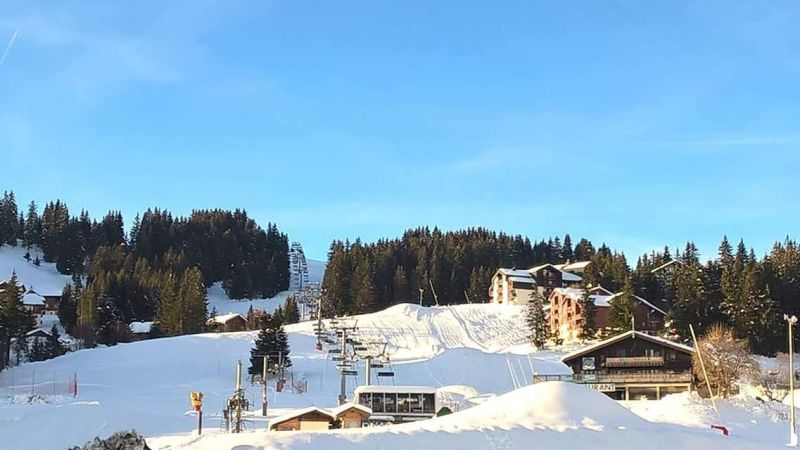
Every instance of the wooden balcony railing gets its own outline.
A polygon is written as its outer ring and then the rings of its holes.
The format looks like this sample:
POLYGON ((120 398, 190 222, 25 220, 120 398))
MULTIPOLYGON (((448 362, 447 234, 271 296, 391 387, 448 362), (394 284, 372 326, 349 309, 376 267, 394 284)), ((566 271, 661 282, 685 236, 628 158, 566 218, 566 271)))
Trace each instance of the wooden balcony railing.
POLYGON ((622 373, 618 374, 577 374, 573 376, 574 383, 632 383, 641 382, 645 383, 650 382, 675 382, 688 383, 692 382, 692 377, 691 373, 622 373))
POLYGON ((607 357, 605 360, 605 367, 658 367, 664 365, 664 358, 660 356, 640 356, 638 357, 607 357))

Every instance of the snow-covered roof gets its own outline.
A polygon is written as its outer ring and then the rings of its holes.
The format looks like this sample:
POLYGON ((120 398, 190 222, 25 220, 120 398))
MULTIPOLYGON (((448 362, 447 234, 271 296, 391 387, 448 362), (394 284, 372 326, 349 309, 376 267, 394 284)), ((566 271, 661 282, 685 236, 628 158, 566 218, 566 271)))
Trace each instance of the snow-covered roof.
POLYGON ((33 336, 40 333, 43 333, 48 336, 51 336, 50 332, 41 328, 36 328, 26 333, 26 337, 28 337, 33 336))
POLYGON ((684 263, 678 260, 672 260, 659 266, 651 270, 651 273, 655 273, 675 264, 682 264, 684 263))
MULTIPOLYGON (((660 308, 656 306, 640 296, 634 295, 634 299, 635 298, 642 303, 648 306, 654 310, 659 312, 664 315, 666 315, 666 312, 660 308)), ((625 292, 622 292, 614 294, 607 299, 607 301, 610 301, 617 297, 622 295, 625 292)))
POLYGON ((528 270, 522 269, 515 269, 501 268, 497 270, 502 274, 509 276, 526 277, 530 277, 531 274, 530 274, 528 270))
POLYGON ((509 276, 509 280, 513 282, 522 283, 535 284, 535 279, 529 276, 527 277, 513 276, 509 276))
POLYGON ((145 321, 143 322, 130 322, 129 327, 131 333, 138 334, 145 334, 150 333, 153 323, 152 321, 145 321))
POLYGON ((573 282, 577 282, 582 281, 582 277, 573 273, 567 272, 562 269, 565 265, 564 264, 556 265, 547 263, 548 264, 537 265, 527 270, 532 275, 537 273, 545 268, 550 267, 561 272, 562 280, 567 281, 573 282))
POLYGON ((591 261, 579 261, 574 263, 564 264, 561 268, 561 270, 569 271, 574 270, 579 271, 584 270, 587 266, 591 264, 591 261))
POLYGON ((369 386, 360 386, 355 389, 355 394, 362 393, 410 393, 415 394, 436 393, 438 388, 421 386, 379 386, 371 385, 369 386))
POLYGON ((23 295, 22 300, 23 305, 44 305, 45 298, 40 295, 34 291, 29 291, 23 295))
POLYGON ((367 414, 372 414, 372 409, 360 404, 356 403, 346 403, 339 406, 330 410, 329 410, 332 415, 337 418, 343 413, 351 409, 356 409, 363 412, 367 414))
MULTIPOLYGON (((606 295, 604 294, 593 293, 588 297, 593 300, 594 305, 600 307, 609 307, 611 306, 610 302, 624 293, 622 292, 619 293, 606 295)), ((583 297, 583 290, 578 288, 557 288, 553 291, 560 294, 575 300, 581 300, 583 297)), ((656 311, 662 314, 666 315, 666 312, 640 296, 634 295, 634 298, 656 311)), ((610 292, 599 286, 589 291, 601 291, 605 293, 610 292)))
POLYGON ((329 420, 334 420, 335 418, 330 411, 314 406, 304 408, 295 410, 274 418, 269 421, 270 428, 274 426, 287 421, 309 413, 316 412, 325 416, 329 418, 329 420))
POLYGON ((229 313, 222 315, 218 315, 209 319, 207 323, 215 323, 224 324, 233 319, 237 317, 241 318, 242 320, 246 320, 241 314, 235 313, 229 313))
POLYGON ((638 338, 661 344, 684 352, 693 353, 694 349, 688 346, 667 340, 663 338, 647 334, 634 330, 629 331, 618 335, 570 353, 561 358, 562 362, 576 358, 591 352, 597 349, 610 345, 628 338, 634 339, 638 338))
POLYGON ((582 281, 582 277, 573 273, 565 271, 562 270, 562 280, 566 281, 577 282, 578 282, 582 281))

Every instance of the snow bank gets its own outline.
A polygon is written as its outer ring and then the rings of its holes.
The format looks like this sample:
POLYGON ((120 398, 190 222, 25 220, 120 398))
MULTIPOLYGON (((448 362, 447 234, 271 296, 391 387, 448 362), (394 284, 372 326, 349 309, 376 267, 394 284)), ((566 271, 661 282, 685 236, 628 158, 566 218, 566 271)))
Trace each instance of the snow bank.
POLYGON ((742 439, 726 438, 709 430, 698 430, 684 427, 651 423, 637 416, 602 394, 578 385, 553 382, 529 386, 491 399, 471 409, 431 420, 393 426, 351 430, 335 430, 316 432, 259 432, 236 435, 175 436, 152 439, 147 443, 155 449, 167 449, 190 448, 198 450, 229 448, 340 450, 357 447, 389 450, 413 448, 460 449, 586 448, 601 449, 684 449, 688 450, 713 448, 762 449, 765 443, 742 439))

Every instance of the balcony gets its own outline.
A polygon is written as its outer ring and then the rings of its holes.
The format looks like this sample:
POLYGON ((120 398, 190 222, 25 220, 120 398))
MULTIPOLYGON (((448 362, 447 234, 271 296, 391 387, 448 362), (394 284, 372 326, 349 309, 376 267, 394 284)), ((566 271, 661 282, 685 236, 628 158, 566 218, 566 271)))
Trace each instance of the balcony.
POLYGON ((660 356, 642 356, 638 357, 607 357, 605 360, 605 367, 659 367, 664 365, 664 358, 660 356))
POLYGON ((672 383, 692 383, 692 374, 687 372, 685 373, 628 373, 606 374, 577 374, 572 377, 575 383, 672 383))

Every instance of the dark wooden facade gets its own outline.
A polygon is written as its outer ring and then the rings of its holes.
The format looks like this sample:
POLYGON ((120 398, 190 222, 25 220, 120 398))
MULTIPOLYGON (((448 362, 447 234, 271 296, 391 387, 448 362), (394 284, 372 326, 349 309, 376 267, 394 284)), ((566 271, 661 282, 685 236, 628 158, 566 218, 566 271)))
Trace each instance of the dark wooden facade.
POLYGON ((561 360, 573 370, 573 381, 601 391, 618 400, 660 399, 663 395, 692 390, 693 376, 691 371, 692 349, 688 347, 636 331, 630 331, 568 355, 561 360))

